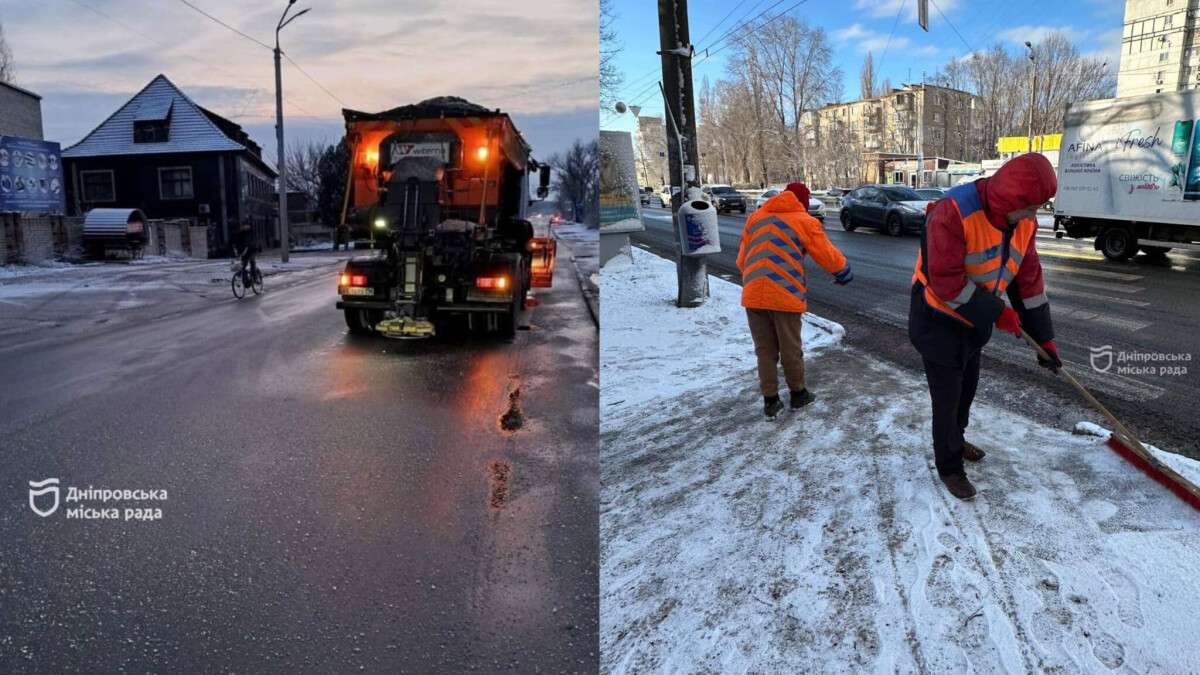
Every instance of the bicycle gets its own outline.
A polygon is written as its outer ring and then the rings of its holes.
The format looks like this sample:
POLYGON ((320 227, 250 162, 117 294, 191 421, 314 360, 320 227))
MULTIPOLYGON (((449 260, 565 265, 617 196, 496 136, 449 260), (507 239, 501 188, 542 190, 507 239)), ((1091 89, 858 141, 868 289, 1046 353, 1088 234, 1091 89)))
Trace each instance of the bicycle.
MULTIPOLYGON (((247 275, 245 274, 244 267, 240 260, 235 259, 231 265, 233 273, 231 280, 231 286, 234 296, 239 299, 244 298, 246 294, 246 285, 247 275)), ((264 289, 262 272, 257 266, 253 266, 252 276, 250 285, 251 289, 255 295, 261 294, 264 289)))

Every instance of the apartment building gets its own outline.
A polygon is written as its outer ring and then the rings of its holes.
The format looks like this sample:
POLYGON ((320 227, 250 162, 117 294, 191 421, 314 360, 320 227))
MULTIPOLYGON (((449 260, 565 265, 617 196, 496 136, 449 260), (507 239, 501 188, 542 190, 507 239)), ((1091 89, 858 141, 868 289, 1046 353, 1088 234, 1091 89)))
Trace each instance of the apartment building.
POLYGON ((802 122, 807 129, 806 135, 811 157, 824 157, 823 161, 810 169, 816 179, 828 172, 828 182, 837 183, 854 178, 852 167, 842 166, 848 158, 858 166, 858 180, 888 182, 892 178, 885 165, 896 160, 914 160, 919 156, 971 162, 980 160, 972 135, 975 128, 976 97, 966 92, 930 84, 911 84, 871 99, 829 105, 805 113, 802 122))
POLYGON ((1199 0, 1126 0, 1122 44, 1116 96, 1121 97, 1193 89, 1200 85, 1200 51, 1195 43, 1199 0))
POLYGON ((670 178, 667 151, 667 140, 663 116, 638 116, 637 121, 638 125, 635 137, 635 163, 639 186, 658 188, 668 183, 670 178))

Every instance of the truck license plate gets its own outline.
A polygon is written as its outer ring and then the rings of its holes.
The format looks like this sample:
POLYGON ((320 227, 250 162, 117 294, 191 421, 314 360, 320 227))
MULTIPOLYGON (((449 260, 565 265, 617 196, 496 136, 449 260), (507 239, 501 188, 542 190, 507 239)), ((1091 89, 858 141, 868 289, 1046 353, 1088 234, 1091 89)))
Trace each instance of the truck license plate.
POLYGON ((347 287, 345 294, 351 296, 373 296, 374 294, 373 288, 369 287, 347 287))

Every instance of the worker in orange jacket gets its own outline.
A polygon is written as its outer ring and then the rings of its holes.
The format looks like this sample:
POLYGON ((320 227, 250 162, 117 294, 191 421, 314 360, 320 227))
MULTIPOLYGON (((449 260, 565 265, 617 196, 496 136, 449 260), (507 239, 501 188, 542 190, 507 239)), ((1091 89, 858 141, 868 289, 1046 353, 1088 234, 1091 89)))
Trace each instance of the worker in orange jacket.
POLYGON ((1055 195, 1057 184, 1054 168, 1042 154, 1028 153, 1009 160, 993 176, 955 187, 929 208, 912 280, 909 323, 909 339, 922 356, 932 403, 932 437, 937 473, 953 496, 971 500, 977 492, 965 474, 963 459, 979 462, 986 453, 963 438, 980 374, 980 353, 995 327, 1020 337, 1023 330, 1041 345, 1049 358, 1038 357, 1039 364, 1055 371, 1062 365, 1058 353, 1036 245, 1037 209, 1055 195))
POLYGON ((765 415, 772 419, 784 408, 779 396, 777 368, 781 359, 790 395, 790 407, 795 411, 815 399, 805 386, 801 331, 803 314, 806 310, 806 279, 803 260, 810 254, 821 267, 832 274, 837 285, 845 285, 854 278, 845 256, 828 241, 820 222, 808 214, 809 191, 803 182, 793 182, 782 192, 769 200, 747 218, 740 241, 737 263, 743 280, 742 304, 746 309, 749 328, 754 342, 765 415))

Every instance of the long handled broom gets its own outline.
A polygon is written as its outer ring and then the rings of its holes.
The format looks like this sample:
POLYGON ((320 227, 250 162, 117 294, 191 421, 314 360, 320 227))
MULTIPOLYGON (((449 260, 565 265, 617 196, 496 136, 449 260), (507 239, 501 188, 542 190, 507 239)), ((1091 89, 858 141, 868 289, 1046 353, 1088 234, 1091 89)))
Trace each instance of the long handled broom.
MULTIPOLYGON (((1059 368, 1057 374, 1071 384, 1082 397, 1105 417, 1114 428, 1107 441, 1109 447, 1158 482, 1166 487, 1196 509, 1200 510, 1200 488, 1149 452, 1129 430, 1081 384, 1064 368, 1059 368)), ((1044 359, 1051 359, 1046 351, 1027 333, 1021 328, 1021 337, 1044 359)))

